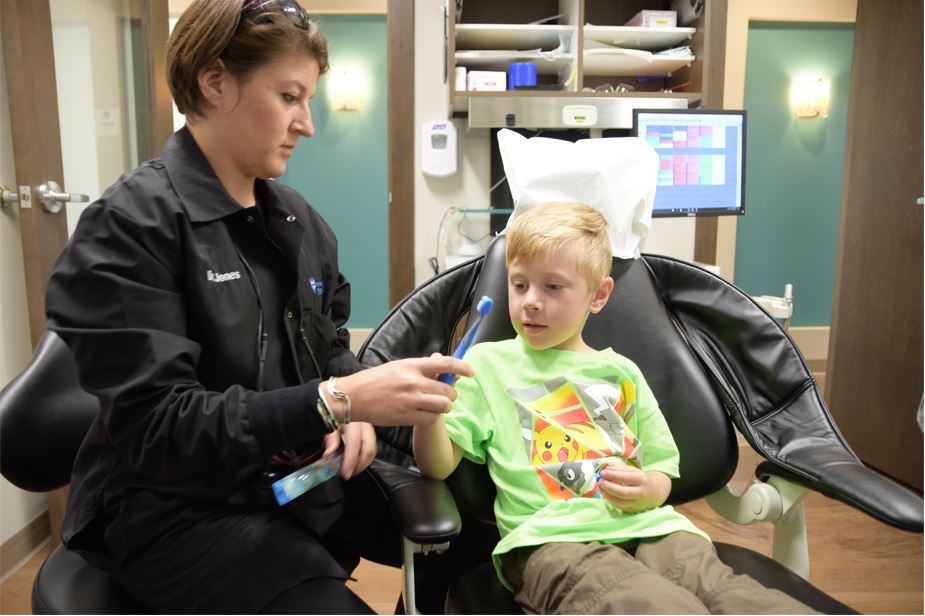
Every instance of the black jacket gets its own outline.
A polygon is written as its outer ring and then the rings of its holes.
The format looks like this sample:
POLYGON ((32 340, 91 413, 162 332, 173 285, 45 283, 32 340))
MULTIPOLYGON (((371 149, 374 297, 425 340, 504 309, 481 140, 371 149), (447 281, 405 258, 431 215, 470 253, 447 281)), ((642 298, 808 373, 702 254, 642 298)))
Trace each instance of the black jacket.
MULTIPOLYGON (((77 229, 57 262, 47 290, 46 306, 50 327, 61 335, 75 354, 82 386, 101 400, 101 410, 76 458, 63 537, 71 548, 104 552, 100 541, 105 525, 122 514, 120 501, 143 492, 171 502, 276 507, 260 479, 268 458, 277 452, 320 439, 326 428, 315 409, 318 378, 352 373, 360 369, 343 328, 349 313, 349 286, 338 270, 336 239, 327 224, 295 191, 274 181, 257 181, 257 199, 267 242, 243 246, 238 238, 243 225, 256 223, 225 190, 187 129, 172 135, 162 155, 124 176, 82 214, 77 229), (259 293, 254 256, 264 261, 264 274, 276 264, 294 292, 273 303, 259 293), (261 362, 262 340, 272 324, 288 338, 277 337, 279 361, 261 362), (261 392, 265 381, 290 385, 261 392)), ((261 276, 260 285, 275 284, 261 276)))

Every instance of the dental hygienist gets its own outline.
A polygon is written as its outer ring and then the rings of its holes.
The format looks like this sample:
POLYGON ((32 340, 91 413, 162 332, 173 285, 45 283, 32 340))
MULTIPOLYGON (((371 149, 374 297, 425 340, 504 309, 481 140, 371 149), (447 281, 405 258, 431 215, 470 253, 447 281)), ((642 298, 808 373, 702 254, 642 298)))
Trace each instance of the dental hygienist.
POLYGON ((170 138, 161 156, 126 174, 84 212, 75 232, 56 265, 47 290, 48 323, 74 351, 83 388, 100 398, 101 409, 77 455, 62 535, 67 547, 114 574, 126 590, 154 612, 373 613, 343 582, 357 554, 379 550, 381 559, 398 558, 400 544, 381 496, 364 470, 377 451, 373 425, 425 424, 450 407, 456 392, 435 378, 443 372, 472 375, 466 364, 448 357, 403 360, 363 371, 348 345, 349 285, 338 269, 336 238, 327 224, 294 190, 267 179, 282 176, 299 139, 314 134, 309 104, 328 65, 327 39, 295 0, 196 0, 180 18, 168 43, 167 73, 172 94, 188 125, 170 138), (271 484, 318 459, 330 458, 336 451, 344 457, 341 473, 282 507, 275 500, 271 484))

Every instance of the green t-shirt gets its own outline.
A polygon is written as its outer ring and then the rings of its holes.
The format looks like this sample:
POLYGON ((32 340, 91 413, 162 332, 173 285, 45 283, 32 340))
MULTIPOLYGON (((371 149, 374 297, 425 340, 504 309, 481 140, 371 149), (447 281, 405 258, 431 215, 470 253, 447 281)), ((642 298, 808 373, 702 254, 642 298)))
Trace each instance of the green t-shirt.
POLYGON ((678 477, 679 453, 655 398, 635 363, 609 349, 588 354, 552 349, 536 351, 520 338, 474 345, 465 356, 475 372, 475 378, 462 378, 457 382, 458 398, 444 420, 450 437, 461 449, 466 459, 486 464, 498 491, 494 509, 501 537, 492 554, 501 582, 509 586, 502 573, 499 556, 515 548, 558 542, 592 542, 614 543, 684 531, 710 538, 669 505, 637 513, 625 513, 604 499, 596 481, 601 467, 608 464, 632 464, 646 471, 657 470, 672 478, 678 477))

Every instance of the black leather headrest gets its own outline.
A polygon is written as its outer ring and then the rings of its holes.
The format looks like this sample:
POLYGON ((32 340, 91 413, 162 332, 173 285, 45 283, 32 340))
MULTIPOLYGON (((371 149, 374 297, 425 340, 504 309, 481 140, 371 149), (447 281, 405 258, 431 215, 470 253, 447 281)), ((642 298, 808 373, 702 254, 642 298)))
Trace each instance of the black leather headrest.
POLYGON ((57 334, 49 330, 42 337, 30 363, 21 374, 0 391, 0 473, 13 484, 25 490, 40 492, 53 490, 68 483, 76 453, 99 409, 98 400, 80 387, 72 352, 57 334))

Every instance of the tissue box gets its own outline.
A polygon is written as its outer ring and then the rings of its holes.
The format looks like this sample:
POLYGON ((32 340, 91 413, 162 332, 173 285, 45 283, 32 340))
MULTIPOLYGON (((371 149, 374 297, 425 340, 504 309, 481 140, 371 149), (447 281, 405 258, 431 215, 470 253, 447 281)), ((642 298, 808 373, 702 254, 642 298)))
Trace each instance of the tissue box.
POLYGON ((672 10, 667 11, 655 10, 643 10, 638 13, 629 21, 624 25, 635 27, 666 28, 672 28, 676 27, 677 21, 677 12, 672 10))
POLYGON ((470 91, 506 91, 506 73, 502 71, 469 71, 467 75, 467 89, 470 91))

